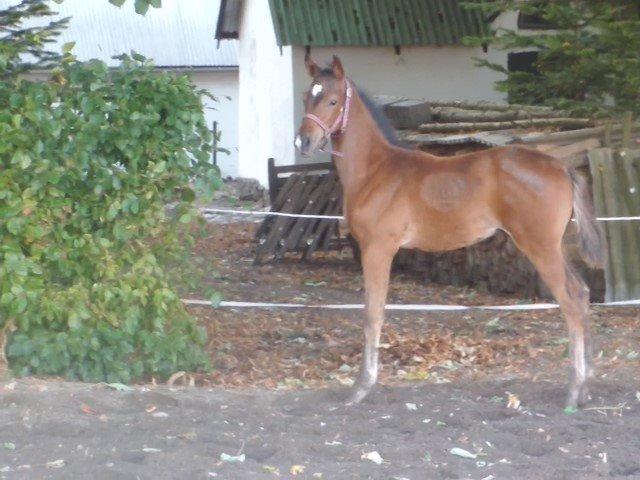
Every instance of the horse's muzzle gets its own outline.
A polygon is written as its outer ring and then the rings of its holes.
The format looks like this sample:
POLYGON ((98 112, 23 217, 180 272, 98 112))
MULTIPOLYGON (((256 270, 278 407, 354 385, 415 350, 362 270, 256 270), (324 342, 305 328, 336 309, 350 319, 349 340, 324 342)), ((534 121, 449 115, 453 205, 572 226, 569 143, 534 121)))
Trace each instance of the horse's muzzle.
POLYGON ((311 152, 311 140, 308 135, 304 134, 297 134, 294 144, 295 146, 300 152, 304 156, 309 156, 311 152))

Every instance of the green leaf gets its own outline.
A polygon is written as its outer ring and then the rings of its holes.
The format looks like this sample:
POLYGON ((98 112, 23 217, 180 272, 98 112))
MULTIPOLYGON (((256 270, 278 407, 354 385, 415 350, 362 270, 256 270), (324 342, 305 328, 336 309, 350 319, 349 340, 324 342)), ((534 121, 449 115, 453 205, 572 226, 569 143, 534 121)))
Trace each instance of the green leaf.
POLYGON ((68 42, 63 44, 62 47, 62 52, 65 53, 70 53, 73 49, 75 46, 76 42, 74 41, 70 42, 68 42))
POLYGON ((126 0, 109 0, 110 3, 118 7, 120 7, 124 4, 126 0))
MULTIPOLYGON (((134 51, 131 51, 131 57, 135 60, 139 62, 144 62, 147 60, 145 56, 134 51)), ((138 117, 136 118, 139 118, 139 114, 138 117)), ((136 119, 135 117, 134 120, 136 119)))
POLYGON ((31 162, 31 158, 27 153, 22 150, 17 150, 14 154, 10 163, 19 165, 21 168, 25 169, 30 166, 31 162))
POLYGON ((117 391, 121 391, 122 392, 127 391, 131 391, 135 390, 131 387, 121 383, 115 382, 111 383, 107 383, 106 386, 117 391))
POLYGON ((162 0, 149 0, 150 4, 155 8, 161 8, 162 4, 162 0))
POLYGON ((80 316, 75 312, 71 312, 71 313, 68 318, 68 325, 70 329, 75 329, 79 328, 81 323, 80 318, 80 316))
POLYGON ((143 15, 145 15, 149 8, 149 5, 148 0, 135 0, 135 9, 136 13, 143 15))
POLYGON ((222 296, 220 292, 215 292, 210 296, 209 300, 214 308, 218 308, 220 305, 222 301, 222 296))
POLYGON ((574 414, 578 412, 578 408, 574 406, 568 406, 564 408, 564 413, 568 415, 570 415, 574 414))

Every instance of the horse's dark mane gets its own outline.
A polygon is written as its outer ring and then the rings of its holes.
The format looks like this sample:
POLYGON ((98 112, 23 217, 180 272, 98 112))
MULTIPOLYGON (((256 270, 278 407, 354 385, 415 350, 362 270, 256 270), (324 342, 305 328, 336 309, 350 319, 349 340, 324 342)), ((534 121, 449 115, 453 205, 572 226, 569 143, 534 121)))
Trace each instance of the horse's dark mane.
POLYGON ((368 94, 361 89, 357 88, 358 93, 363 103, 370 113, 378 127, 387 141, 391 144, 400 147, 407 148, 407 144, 398 138, 397 134, 395 129, 380 107, 374 102, 368 94))

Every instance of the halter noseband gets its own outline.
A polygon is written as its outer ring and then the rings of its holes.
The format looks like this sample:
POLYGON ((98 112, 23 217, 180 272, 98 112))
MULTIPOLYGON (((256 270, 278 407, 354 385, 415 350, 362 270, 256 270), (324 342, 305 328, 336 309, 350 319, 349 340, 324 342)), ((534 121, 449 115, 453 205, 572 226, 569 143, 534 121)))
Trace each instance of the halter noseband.
MULTIPOLYGON (((347 127, 349 117, 349 113, 352 95, 352 86, 348 79, 345 78, 345 103, 341 108, 338 116, 334 122, 329 128, 320 118, 313 114, 307 112, 302 118, 307 118, 314 122, 323 130, 324 134, 323 138, 328 142, 334 134, 343 134, 347 127)), ((342 158, 344 153, 331 150, 326 150, 322 146, 320 150, 342 158)))

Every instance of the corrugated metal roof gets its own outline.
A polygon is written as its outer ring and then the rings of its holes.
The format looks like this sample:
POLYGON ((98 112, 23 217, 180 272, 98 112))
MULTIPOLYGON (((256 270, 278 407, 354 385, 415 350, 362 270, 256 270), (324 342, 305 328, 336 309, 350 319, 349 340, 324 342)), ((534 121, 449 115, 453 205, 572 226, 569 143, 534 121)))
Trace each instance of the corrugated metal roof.
POLYGON ((269 0, 277 39, 279 45, 341 46, 361 46, 432 45, 459 44, 464 36, 478 35, 488 31, 488 26, 480 11, 476 9, 464 9, 459 0, 269 0))
MULTIPOLYGON (((220 0, 163 0, 161 8, 150 8, 145 16, 135 14, 133 1, 129 0, 120 9, 105 0, 66 0, 60 4, 50 1, 52 10, 58 12, 60 17, 71 17, 69 28, 59 38, 60 45, 72 41, 76 42, 73 52, 80 60, 98 58, 113 66, 119 63, 110 57, 134 50, 153 59, 157 67, 237 67, 237 41, 219 42, 214 39, 220 0)), ((0 7, 17 4, 19 0, 0 0, 0 7)))

